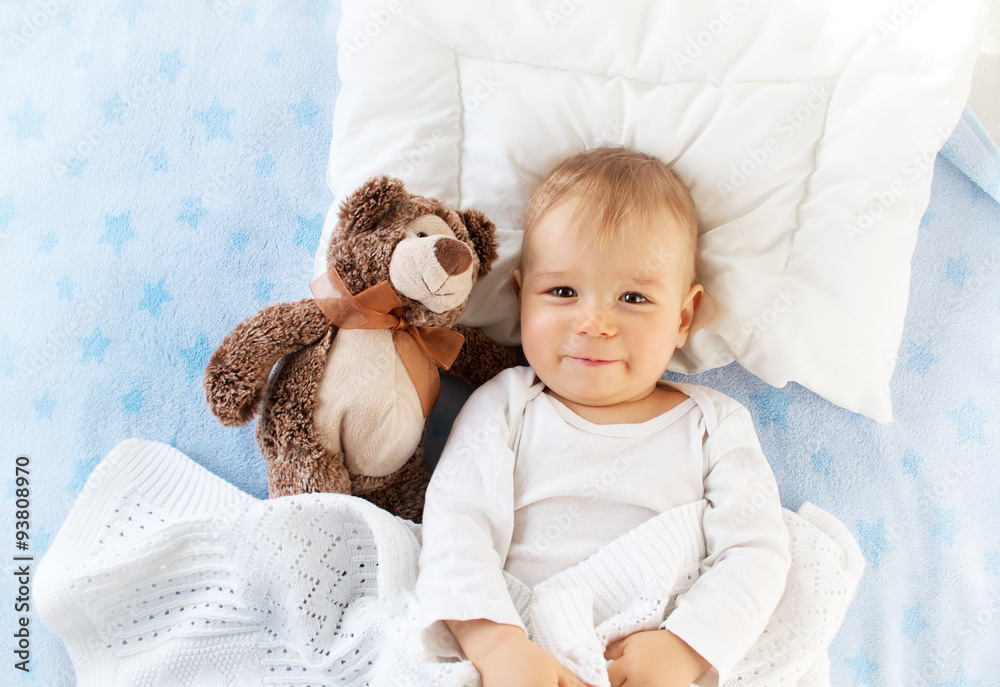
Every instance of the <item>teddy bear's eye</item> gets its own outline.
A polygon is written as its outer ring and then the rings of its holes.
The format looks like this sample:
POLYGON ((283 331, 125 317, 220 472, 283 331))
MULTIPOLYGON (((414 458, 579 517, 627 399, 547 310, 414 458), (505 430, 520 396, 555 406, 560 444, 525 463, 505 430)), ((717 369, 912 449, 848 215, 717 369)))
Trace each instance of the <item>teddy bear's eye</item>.
POLYGON ((419 230, 416 234, 417 237, 425 237, 429 235, 427 233, 419 230))

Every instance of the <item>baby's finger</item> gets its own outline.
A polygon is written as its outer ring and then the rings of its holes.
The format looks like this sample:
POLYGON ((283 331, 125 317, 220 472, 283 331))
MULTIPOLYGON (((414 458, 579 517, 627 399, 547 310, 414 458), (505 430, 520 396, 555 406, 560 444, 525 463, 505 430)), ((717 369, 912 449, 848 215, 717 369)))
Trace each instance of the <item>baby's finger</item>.
POLYGON ((628 637, 624 637, 609 644, 604 653, 604 658, 607 660, 616 660, 623 655, 625 643, 628 637))
POLYGON ((560 664, 558 675, 558 687, 589 687, 572 672, 560 664))
POLYGON ((608 675, 611 687, 621 687, 626 683, 627 675, 625 661, 617 660, 608 667, 608 675))

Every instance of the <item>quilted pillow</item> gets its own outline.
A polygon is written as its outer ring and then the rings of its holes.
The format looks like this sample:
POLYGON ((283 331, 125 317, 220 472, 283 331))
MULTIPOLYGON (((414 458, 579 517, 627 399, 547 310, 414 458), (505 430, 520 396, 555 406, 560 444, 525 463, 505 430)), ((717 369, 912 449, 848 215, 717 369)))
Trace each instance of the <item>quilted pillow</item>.
POLYGON ((328 179, 335 196, 316 258, 316 274, 326 270, 325 253, 340 200, 373 174, 385 173, 403 178, 411 191, 482 210, 497 224, 501 255, 492 273, 475 287, 464 321, 506 344, 519 344, 516 300, 508 279, 520 248, 520 215, 532 189, 560 159, 599 145, 623 145, 655 154, 672 164, 689 186, 699 210, 699 276, 708 291, 686 346, 675 354, 669 369, 688 374, 736 362, 778 388, 792 380, 841 406, 885 423, 891 419, 889 384, 900 344, 909 288, 909 269, 920 220, 929 198, 935 156, 959 118, 968 94, 985 3, 971 0, 924 4, 918 0, 703 2, 648 0, 642 2, 414 0, 345 0, 338 35, 338 67, 342 85, 335 107, 328 179))

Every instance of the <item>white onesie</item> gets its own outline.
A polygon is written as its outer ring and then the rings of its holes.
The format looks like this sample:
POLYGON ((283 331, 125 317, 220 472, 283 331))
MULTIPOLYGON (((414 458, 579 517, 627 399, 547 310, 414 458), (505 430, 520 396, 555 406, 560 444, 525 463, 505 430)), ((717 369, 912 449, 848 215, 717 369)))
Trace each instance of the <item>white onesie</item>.
MULTIPOLYGON (((460 411, 427 491, 417 586, 424 645, 439 656, 465 657, 443 620, 487 619, 524 628, 504 580, 503 569, 530 587, 581 561, 657 514, 704 499, 707 504, 703 519, 706 552, 697 581, 678 601, 661 626, 678 635, 717 669, 722 679, 758 638, 783 593, 790 561, 788 539, 774 477, 759 445, 750 414, 740 403, 721 393, 699 385, 659 382, 686 394, 688 399, 664 414, 642 423, 601 425, 585 420, 548 394, 529 366, 506 370, 476 390, 460 411)), ((637 556, 627 564, 642 566, 643 556, 637 556)))

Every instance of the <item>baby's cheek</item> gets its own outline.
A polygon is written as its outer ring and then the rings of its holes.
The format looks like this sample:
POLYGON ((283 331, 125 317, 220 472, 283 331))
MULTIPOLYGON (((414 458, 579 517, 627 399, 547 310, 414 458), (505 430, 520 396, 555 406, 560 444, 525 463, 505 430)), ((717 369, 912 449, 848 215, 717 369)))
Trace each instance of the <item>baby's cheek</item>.
POLYGON ((530 317, 521 320, 521 344, 530 365, 536 369, 546 364, 546 359, 552 356, 558 346, 558 337, 554 336, 552 330, 552 323, 539 318, 530 317))

